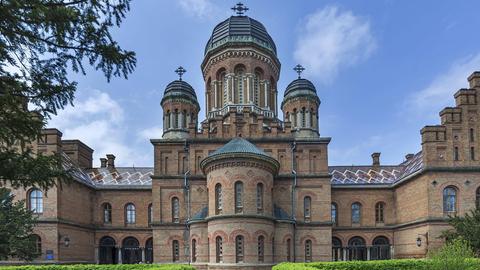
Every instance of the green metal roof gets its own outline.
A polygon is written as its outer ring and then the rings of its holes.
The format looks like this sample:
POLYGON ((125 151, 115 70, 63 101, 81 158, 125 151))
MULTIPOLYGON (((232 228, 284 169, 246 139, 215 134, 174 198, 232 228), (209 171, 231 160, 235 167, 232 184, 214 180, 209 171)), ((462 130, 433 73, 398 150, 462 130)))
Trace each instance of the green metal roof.
POLYGON ((239 137, 233 139, 226 144, 209 155, 209 157, 210 157, 223 154, 242 153, 246 153, 255 154, 257 155, 269 157, 264 151, 258 148, 253 144, 249 142, 249 141, 239 137))

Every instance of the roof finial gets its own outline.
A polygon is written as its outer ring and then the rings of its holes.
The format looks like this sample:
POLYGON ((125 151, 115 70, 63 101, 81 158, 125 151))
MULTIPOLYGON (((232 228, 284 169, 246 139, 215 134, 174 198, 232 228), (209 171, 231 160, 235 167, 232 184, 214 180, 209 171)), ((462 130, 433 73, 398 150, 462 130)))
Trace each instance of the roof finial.
POLYGON ((182 76, 187 70, 182 67, 183 66, 179 66, 175 71, 179 76, 179 80, 181 81, 182 80, 182 76))
POLYGON ((238 2, 235 6, 231 8, 231 9, 235 11, 238 16, 243 16, 245 12, 249 10, 250 9, 243 4, 244 3, 238 2))
POLYGON ((298 73, 298 79, 302 78, 301 77, 301 73, 306 69, 304 67, 299 64, 298 64, 292 69, 298 73))

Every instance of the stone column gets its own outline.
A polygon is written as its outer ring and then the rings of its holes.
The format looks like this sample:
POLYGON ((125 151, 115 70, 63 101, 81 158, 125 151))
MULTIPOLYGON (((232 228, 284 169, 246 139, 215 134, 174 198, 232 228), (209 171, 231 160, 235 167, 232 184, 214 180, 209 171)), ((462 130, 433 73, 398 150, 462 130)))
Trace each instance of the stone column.
POLYGON ((343 259, 343 261, 347 261, 347 249, 345 248, 342 249, 343 253, 342 251, 343 255, 342 261, 343 259))
POLYGON ((141 249, 141 259, 142 263, 143 263, 147 262, 145 260, 145 248, 143 247, 139 248, 141 249))
POLYGON ((214 109, 218 108, 219 107, 218 102, 218 83, 216 80, 214 83, 214 109))
POLYGON ((251 76, 249 75, 247 75, 246 80, 247 84, 246 82, 246 102, 244 103, 249 104, 250 102, 250 94, 251 86, 250 88, 251 76))
POLYGON ((117 257, 118 264, 122 264, 122 251, 121 247, 117 247, 118 255, 118 259, 117 257))
POLYGON ((367 251, 367 261, 371 260, 370 259, 370 247, 366 247, 367 251))
POLYGON ((174 111, 170 113, 170 123, 169 127, 170 129, 174 128, 174 116, 175 112, 174 111))
POLYGON ((277 102, 278 94, 276 88, 275 91, 274 89, 275 93, 274 108, 275 116, 279 115, 278 114, 277 102))
POLYGON ((392 244, 390 247, 390 259, 394 259, 394 254, 395 256, 394 251, 394 247, 392 244))
POLYGON ((98 265, 100 260, 99 255, 99 247, 97 246, 96 245, 94 253, 96 265, 97 263, 98 265))
POLYGON ((302 111, 297 111, 296 116, 297 118, 296 127, 301 127, 302 125, 302 111))
POLYGON ((180 123, 177 123, 179 128, 182 129, 186 127, 183 127, 183 119, 184 115, 183 112, 179 112, 178 118, 178 122, 180 123))
POLYGON ((268 108, 268 83, 266 80, 264 83, 264 107, 267 108, 268 108))
POLYGON ((306 121, 306 126, 307 128, 311 128, 312 127, 311 122, 311 113, 312 112, 308 111, 306 113, 306 119, 305 123, 306 121))

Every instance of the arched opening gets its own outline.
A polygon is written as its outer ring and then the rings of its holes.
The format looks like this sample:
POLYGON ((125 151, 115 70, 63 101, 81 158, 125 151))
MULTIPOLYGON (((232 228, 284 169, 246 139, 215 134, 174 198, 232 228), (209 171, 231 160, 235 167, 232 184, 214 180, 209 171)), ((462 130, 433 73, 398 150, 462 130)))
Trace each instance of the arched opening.
POLYGON ((306 196, 305 198, 304 196, 304 221, 306 222, 310 222, 311 220, 311 198, 310 196, 306 196))
POLYGON ((257 242, 258 248, 257 252, 258 258, 258 262, 264 262, 264 251, 265 237, 262 235, 258 237, 258 244, 257 242))
POLYGON ((38 189, 35 188, 30 190, 28 198, 29 202, 29 210, 36 214, 40 214, 43 213, 43 192, 38 189))
POLYGON ((172 214, 172 222, 174 223, 178 223, 180 222, 179 213, 180 212, 179 199, 177 197, 173 197, 172 200, 171 204, 172 214))
POLYGON ((102 264, 116 264, 117 262, 116 242, 115 241, 112 237, 106 236, 102 238, 101 237, 99 244, 99 263, 102 264))
POLYGON ((239 181, 238 181, 236 182, 235 183, 235 213, 242 213, 243 211, 243 183, 239 181))
POLYGON ((122 247, 122 263, 125 264, 136 264, 140 262, 141 262, 142 258, 141 257, 141 250, 139 246, 139 243, 137 239, 133 237, 128 237, 123 240, 122 247))
POLYGON ((287 253, 286 252, 287 257, 287 261, 289 262, 293 261, 291 259, 291 239, 289 239, 291 238, 287 239, 286 243, 287 253))
POLYGON ((390 259, 390 246, 388 238, 387 238, 383 236, 377 236, 372 242, 372 246, 370 250, 371 256, 370 254, 370 259, 373 260, 383 260, 390 259))
POLYGON ((136 211, 135 206, 133 203, 129 203, 125 205, 125 223, 128 224, 135 224, 136 220, 136 211))
POLYGON ((150 227, 152 223, 153 213, 153 207, 151 203, 148 206, 148 210, 147 208, 148 214, 148 224, 150 227))
POLYGON ((218 107, 221 107, 227 104, 228 96, 228 85, 227 81, 226 70, 225 68, 222 68, 217 71, 217 81, 218 85, 217 89, 218 101, 218 107))
POLYGON ((223 242, 221 237, 219 236, 217 236, 215 240, 216 248, 216 262, 219 263, 223 262, 223 242))
POLYGON ((351 220, 352 224, 360 224, 361 222, 361 204, 357 202, 355 203, 353 203, 351 207, 351 220))
POLYGON ((367 260, 367 252, 366 243, 364 239, 360 237, 356 236, 356 237, 351 238, 348 243, 348 249, 347 247, 348 255, 347 253, 348 259, 349 260, 367 260))
POLYGON ((173 262, 178 262, 180 259, 180 250, 179 241, 177 240, 173 240, 172 243, 172 258, 173 262))
POLYGON ((338 212, 337 208, 338 208, 336 203, 332 203, 331 206, 331 218, 333 225, 338 225, 338 212))
POLYGON ((261 85, 261 81, 263 80, 263 71, 262 69, 257 67, 254 71, 253 88, 253 103, 258 106, 260 106, 261 85))
POLYGON ((244 262, 244 238, 242 235, 238 235, 235 239, 235 253, 236 263, 240 263, 244 262))
POLYGON ((191 259, 193 263, 194 261, 194 264, 197 260, 197 243, 196 239, 192 239, 191 248, 191 259))
POLYGON ((146 263, 153 263, 153 238, 148 238, 145 244, 145 259, 146 263))
POLYGON ((222 214, 223 205, 222 196, 222 187, 220 183, 217 183, 215 187, 215 214, 217 215, 222 214))
POLYGON ((310 240, 306 240, 305 243, 305 262, 311 262, 312 260, 312 241, 310 240))
POLYGON ((235 86, 234 103, 241 104, 245 103, 244 102, 245 92, 246 89, 245 84, 245 66, 241 64, 235 66, 234 70, 235 78, 235 86))
POLYGON ((457 188, 453 186, 447 186, 443 191, 443 211, 445 215, 455 215, 457 211, 457 188))
POLYGON ((42 241, 40 236, 36 234, 32 234, 31 236, 33 239, 35 243, 35 251, 38 255, 39 256, 43 255, 42 254, 42 241))
POLYGON ((336 237, 332 237, 332 260, 335 261, 339 261, 343 260, 343 254, 342 243, 340 239, 336 237))
POLYGON ((378 202, 375 206, 375 219, 376 223, 384 223, 384 213, 385 203, 381 202, 378 202))
POLYGON ((110 204, 108 203, 104 203, 103 206, 103 222, 107 224, 111 223, 112 221, 112 208, 110 204))
POLYGON ((263 213, 264 205, 264 190, 263 185, 262 183, 258 183, 256 193, 257 191, 256 198, 257 212, 258 214, 262 214, 263 213))

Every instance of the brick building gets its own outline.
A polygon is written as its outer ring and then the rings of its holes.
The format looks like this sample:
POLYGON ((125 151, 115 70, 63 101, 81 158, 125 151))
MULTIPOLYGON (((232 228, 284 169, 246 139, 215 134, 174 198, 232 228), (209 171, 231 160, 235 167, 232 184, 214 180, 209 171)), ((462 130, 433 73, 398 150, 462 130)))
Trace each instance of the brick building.
POLYGON ((79 140, 62 140, 62 133, 56 129, 46 129, 35 147, 40 153, 62 153, 67 167, 72 168, 76 181, 44 191, 34 188, 14 191, 18 199, 26 199, 28 205, 39 217, 35 231, 42 254, 38 262, 155 263, 190 263, 200 269, 269 269, 274 264, 286 261, 368 260, 393 258, 424 257, 429 250, 441 244, 440 233, 447 228, 446 217, 453 214, 463 214, 480 202, 479 113, 480 72, 475 72, 468 78, 469 88, 458 90, 454 97, 457 105, 440 111, 441 125, 426 126, 421 130, 422 149, 419 153, 406 155, 404 163, 387 167, 380 163, 380 153, 372 153, 372 164, 364 166, 328 166, 328 146, 330 138, 321 136, 318 123, 320 100, 314 85, 300 76, 302 66, 295 67, 300 75, 286 87, 282 101, 278 103, 277 84, 280 74, 280 66, 274 42, 262 24, 240 13, 216 25, 205 47, 205 56, 201 66, 205 83, 205 120, 198 124, 200 109, 195 90, 182 78, 183 68, 176 70, 181 77, 167 85, 162 100, 164 132, 151 140, 154 150, 154 167, 115 167, 115 156, 111 154, 102 159, 99 169, 92 166, 92 149, 79 140))

